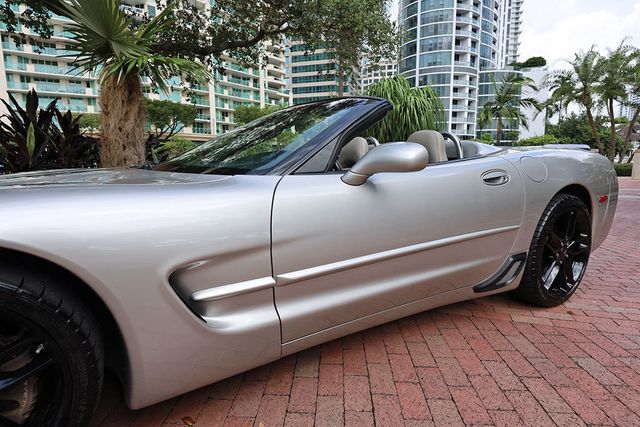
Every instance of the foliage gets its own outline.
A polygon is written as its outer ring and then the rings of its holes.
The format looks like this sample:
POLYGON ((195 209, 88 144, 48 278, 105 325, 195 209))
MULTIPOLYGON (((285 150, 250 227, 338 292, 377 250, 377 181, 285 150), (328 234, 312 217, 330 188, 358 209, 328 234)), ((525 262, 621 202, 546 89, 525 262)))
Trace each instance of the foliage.
POLYGON ((265 107, 261 107, 253 105, 248 106, 241 106, 235 109, 234 114, 234 120, 237 125, 243 125, 253 121, 259 118, 277 111, 285 107, 284 105, 266 105, 265 107))
POLYGON ((184 75, 197 82, 207 82, 211 75, 202 64, 184 58, 168 56, 155 52, 155 47, 162 34, 175 24, 172 3, 154 18, 144 22, 137 22, 120 8, 119 0, 69 0, 58 3, 56 11, 70 18, 73 22, 69 27, 74 34, 72 38, 72 48, 79 52, 74 61, 78 67, 91 70, 99 70, 101 88, 99 101, 101 109, 101 162, 103 167, 117 167, 143 163, 145 159, 144 130, 145 121, 139 119, 146 114, 141 78, 147 78, 152 87, 166 92, 169 88, 167 81, 172 77, 184 75))
POLYGON ((529 68, 534 68, 543 67, 547 65, 547 61, 544 57, 536 56, 530 58, 523 62, 514 62, 510 65, 516 69, 529 68))
POLYGON ((338 87, 338 96, 344 96, 345 81, 354 79, 354 71, 360 67, 360 62, 363 57, 367 58, 372 64, 376 64, 383 58, 397 58, 399 41, 395 24, 390 19, 386 11, 389 2, 385 0, 322 0, 319 4, 322 9, 321 15, 327 30, 322 31, 320 37, 306 41, 308 50, 314 50, 320 47, 327 47, 332 50, 334 54, 333 59, 337 75, 338 87))
MULTIPOLYGON (((388 40, 389 29, 393 27, 388 19, 384 22, 381 15, 389 0, 331 0, 327 1, 309 0, 262 0, 258 2, 242 0, 217 0, 211 3, 210 13, 203 13, 193 0, 165 0, 156 2, 159 10, 170 3, 171 10, 166 18, 172 21, 171 25, 162 26, 157 33, 157 37, 149 48, 149 55, 196 60, 213 68, 224 66, 227 59, 237 60, 248 65, 257 63, 264 52, 262 43, 285 36, 295 38, 314 45, 325 38, 330 39, 344 28, 343 22, 351 22, 354 26, 354 35, 349 35, 345 43, 350 43, 354 39, 359 39, 367 44, 358 46, 364 54, 370 49, 375 53, 380 53, 380 39, 388 40)), ((6 0, 0 4, 0 14, 10 33, 15 33, 18 18, 10 6, 16 4, 26 4, 26 12, 20 17, 20 23, 29 27, 32 32, 48 39, 53 33, 46 23, 50 11, 71 17, 64 6, 65 0, 6 0)), ((132 27, 144 27, 152 18, 144 14, 126 11, 132 27)), ((91 3, 95 0, 71 0, 75 3, 91 3)))
POLYGON ((79 114, 74 116, 78 118, 78 124, 81 130, 85 131, 94 132, 98 131, 100 128, 100 113, 86 113, 84 114, 79 114))
POLYGON ((485 143, 492 144, 494 143, 494 139, 491 133, 490 132, 486 132, 482 134, 479 139, 483 142, 485 143))
POLYGON ((155 148, 152 149, 152 162, 157 163, 164 161, 169 160, 194 148, 197 146, 193 141, 179 136, 173 136, 155 148))
POLYGON ((548 134, 543 136, 538 136, 525 139, 518 141, 516 145, 521 146, 538 146, 554 144, 560 144, 571 143, 568 139, 564 138, 559 138, 552 134, 548 134))
POLYGON ((581 51, 575 55, 574 60, 570 62, 571 69, 551 72, 546 77, 546 85, 553 91, 549 103, 560 103, 561 110, 567 110, 571 104, 577 104, 585 110, 595 145, 601 154, 605 154, 605 147, 602 142, 602 137, 594 116, 599 107, 598 86, 603 77, 605 70, 605 58, 592 46, 587 52, 581 51))
POLYGON ((165 100, 152 100, 146 99, 147 123, 151 130, 148 139, 160 142, 166 141, 182 130, 186 126, 193 125, 198 113, 196 106, 165 100))
POLYGON ((633 164, 631 163, 615 163, 614 166, 617 176, 622 177, 628 177, 632 175, 632 170, 633 164))
POLYGON ((627 86, 628 78, 632 68, 631 64, 637 54, 635 49, 629 45, 625 45, 624 39, 619 47, 611 51, 603 61, 603 72, 596 90, 606 108, 609 118, 609 131, 610 135, 607 153, 608 158, 613 162, 615 155, 615 147, 618 136, 616 129, 615 113, 617 104, 623 101, 627 96, 627 86))
POLYGON ((524 108, 534 108, 540 112, 541 107, 540 104, 535 98, 523 96, 525 88, 536 92, 538 89, 531 79, 515 73, 511 73, 504 76, 500 82, 497 82, 493 74, 490 76, 493 87, 493 95, 492 99, 483 105, 479 115, 479 122, 481 127, 487 127, 495 121, 497 122, 496 145, 500 146, 504 125, 504 119, 510 123, 512 128, 515 128, 519 123, 523 128, 528 129, 528 122, 526 116, 522 110, 524 108))
POLYGON ((13 96, 9 94, 11 104, 2 100, 8 112, 0 121, 0 171, 5 172, 19 172, 37 170, 86 167, 96 167, 98 163, 98 149, 96 140, 83 135, 78 124, 79 118, 74 118, 69 110, 63 114, 56 107, 56 99, 43 109, 38 108, 39 102, 37 91, 33 90, 28 93, 25 109, 21 106, 13 96))
POLYGON ((439 97, 430 87, 412 88, 407 80, 399 75, 387 79, 383 79, 369 87, 367 93, 368 95, 387 99, 393 105, 393 109, 386 116, 369 130, 370 135, 377 137, 382 142, 405 141, 413 132, 421 130, 438 130, 444 127, 445 122, 443 105, 439 97))

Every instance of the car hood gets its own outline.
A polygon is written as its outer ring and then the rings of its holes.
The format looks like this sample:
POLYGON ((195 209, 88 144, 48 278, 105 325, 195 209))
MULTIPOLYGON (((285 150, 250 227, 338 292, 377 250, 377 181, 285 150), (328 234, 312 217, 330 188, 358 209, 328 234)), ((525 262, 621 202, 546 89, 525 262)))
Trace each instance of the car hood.
POLYGON ((0 176, 0 189, 13 189, 58 186, 69 186, 78 187, 112 185, 165 185, 199 183, 209 183, 227 179, 231 176, 176 173, 130 168, 126 169, 73 169, 29 172, 0 176))

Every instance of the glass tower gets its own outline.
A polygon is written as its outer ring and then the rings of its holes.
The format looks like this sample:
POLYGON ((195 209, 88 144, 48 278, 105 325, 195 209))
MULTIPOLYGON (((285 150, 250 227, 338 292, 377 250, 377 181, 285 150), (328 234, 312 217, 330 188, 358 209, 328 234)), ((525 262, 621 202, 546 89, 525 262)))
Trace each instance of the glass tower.
MULTIPOLYGON (((445 108, 448 130, 462 138, 476 138, 480 82, 486 78, 481 75, 505 67, 508 55, 505 46, 510 34, 506 29, 509 18, 509 0, 400 0, 399 21, 403 34, 399 72, 414 86, 431 86, 440 96, 445 108)), ((521 6, 523 0, 519 0, 517 8, 521 6)))

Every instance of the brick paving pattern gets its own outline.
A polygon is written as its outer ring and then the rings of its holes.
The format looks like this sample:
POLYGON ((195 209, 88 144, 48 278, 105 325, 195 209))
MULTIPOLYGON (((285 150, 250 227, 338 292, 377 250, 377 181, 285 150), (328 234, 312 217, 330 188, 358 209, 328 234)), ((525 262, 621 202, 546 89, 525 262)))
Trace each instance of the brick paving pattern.
POLYGON ((622 179, 620 204, 613 229, 605 244, 592 256, 585 279, 571 300, 559 308, 543 309, 522 304, 506 296, 489 297, 436 309, 336 340, 140 411, 128 411, 122 402, 122 393, 112 381, 108 382, 94 423, 101 426, 142 426, 183 425, 193 422, 198 426, 430 426, 437 425, 558 426, 607 425, 640 426, 640 183, 622 179))

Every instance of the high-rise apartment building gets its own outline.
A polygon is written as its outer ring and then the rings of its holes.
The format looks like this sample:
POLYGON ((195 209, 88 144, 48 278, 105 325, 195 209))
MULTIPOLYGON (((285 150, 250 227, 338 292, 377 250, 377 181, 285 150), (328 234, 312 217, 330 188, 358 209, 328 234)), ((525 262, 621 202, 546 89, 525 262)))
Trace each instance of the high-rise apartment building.
POLYGON ((519 57, 520 37, 522 32, 523 0, 504 0, 505 2, 504 8, 505 10, 503 17, 506 21, 506 25, 503 25, 502 41, 504 62, 503 66, 511 64, 518 61, 519 57))
POLYGON ((359 86, 363 94, 366 93, 367 88, 383 79, 392 77, 398 74, 398 65, 397 60, 383 59, 376 63, 372 63, 369 59, 365 58, 362 61, 360 76, 360 82, 359 86))
MULTIPOLYGON (((295 40, 288 40, 286 44, 287 77, 294 105, 338 96, 339 92, 339 84, 336 69, 335 56, 331 49, 321 48, 310 52, 303 42, 295 40)), ((360 70, 354 70, 350 77, 356 76, 353 82, 348 78, 344 86, 344 96, 353 95, 360 92, 358 85, 358 77, 360 70)))
MULTIPOLYGON (((32 88, 36 89, 40 97, 41 106, 45 106, 55 98, 59 98, 58 105, 60 109, 68 109, 76 113, 99 113, 99 85, 96 74, 79 72, 72 67, 73 53, 70 43, 69 19, 54 15, 50 20, 55 34, 51 39, 20 44, 14 43, 0 23, 2 46, 0 50, 0 98, 7 99, 10 92, 19 102, 24 102, 26 93, 32 88)), ((216 73, 216 79, 207 85, 193 86, 190 91, 183 89, 179 76, 170 81, 171 89, 169 93, 153 93, 143 80, 145 95, 152 99, 166 99, 178 102, 194 104, 197 108, 198 114, 194 125, 183 128, 182 135, 195 140, 209 139, 210 135, 223 133, 235 127, 233 112, 238 106, 247 105, 291 104, 290 95, 285 83, 285 59, 282 48, 270 42, 265 47, 266 55, 259 67, 246 68, 229 61, 224 73, 216 73)), ((122 7, 131 11, 147 13, 154 17, 157 12, 156 0, 121 0, 122 7)), ((192 0, 206 14, 210 9, 210 0, 192 0)), ((21 13, 24 9, 24 5, 13 9, 21 13)), ((28 34, 28 28, 24 27, 18 30, 28 34)))
POLYGON ((399 73, 405 76, 413 86, 431 86, 440 96, 443 102, 449 131, 463 138, 476 138, 478 113, 482 101, 487 100, 480 95, 490 95, 490 74, 505 67, 512 56, 517 56, 517 44, 510 44, 514 48, 507 51, 507 41, 512 40, 508 22, 516 17, 516 10, 521 10, 522 0, 400 0, 399 23, 405 35, 401 50, 399 73))

